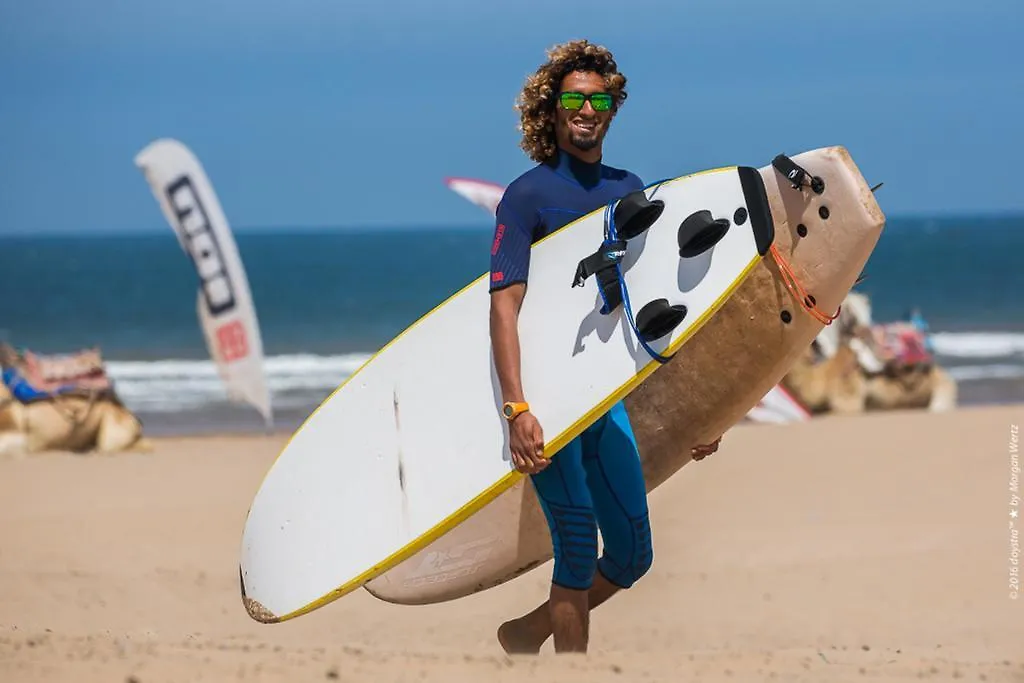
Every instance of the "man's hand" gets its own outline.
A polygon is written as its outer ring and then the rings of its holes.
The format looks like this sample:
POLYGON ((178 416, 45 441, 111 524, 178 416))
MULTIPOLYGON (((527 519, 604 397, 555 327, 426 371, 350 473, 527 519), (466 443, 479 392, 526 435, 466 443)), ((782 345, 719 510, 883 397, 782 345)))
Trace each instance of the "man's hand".
POLYGON ((543 456, 544 442, 542 429, 536 417, 531 412, 524 412, 515 417, 509 425, 511 457, 516 470, 525 474, 533 474, 539 472, 548 466, 550 461, 543 456))
POLYGON ((716 452, 722 438, 720 435, 712 444, 698 445, 691 449, 692 460, 699 461, 716 452))

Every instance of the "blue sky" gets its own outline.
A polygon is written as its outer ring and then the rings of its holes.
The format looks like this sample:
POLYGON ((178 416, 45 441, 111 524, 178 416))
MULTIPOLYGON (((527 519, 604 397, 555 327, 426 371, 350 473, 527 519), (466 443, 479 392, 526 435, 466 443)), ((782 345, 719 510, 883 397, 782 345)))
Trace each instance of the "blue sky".
POLYGON ((775 155, 833 144, 846 144, 870 182, 886 181, 879 198, 888 214, 1024 211, 1018 160, 1024 155, 1024 62, 1018 41, 1024 17, 1021 0, 837 1, 756 0, 588 2, 454 0, 371 2, 332 0, 177 0, 173 3, 138 0, 4 0, 0 10, 0 233, 151 231, 168 229, 132 157, 155 137, 175 137, 191 147, 206 167, 234 229, 273 226, 489 225, 485 214, 443 186, 444 175, 465 175, 505 183, 532 165, 519 148, 513 102, 525 76, 543 61, 545 48, 569 38, 586 37, 611 47, 629 80, 630 99, 614 124, 605 147, 605 160, 653 180, 722 165, 764 165, 775 155))

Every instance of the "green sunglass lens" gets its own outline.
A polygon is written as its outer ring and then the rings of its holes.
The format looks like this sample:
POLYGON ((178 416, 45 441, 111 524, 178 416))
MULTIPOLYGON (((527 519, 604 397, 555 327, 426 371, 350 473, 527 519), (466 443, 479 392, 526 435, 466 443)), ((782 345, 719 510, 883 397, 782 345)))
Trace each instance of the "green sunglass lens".
POLYGON ((561 104, 565 109, 574 110, 582 108, 585 98, 582 94, 576 93, 562 93, 560 97, 561 104))
POLYGON ((611 96, 606 94, 595 94, 591 96, 591 103, 593 108, 597 111, 607 111, 611 108, 612 100, 611 96))

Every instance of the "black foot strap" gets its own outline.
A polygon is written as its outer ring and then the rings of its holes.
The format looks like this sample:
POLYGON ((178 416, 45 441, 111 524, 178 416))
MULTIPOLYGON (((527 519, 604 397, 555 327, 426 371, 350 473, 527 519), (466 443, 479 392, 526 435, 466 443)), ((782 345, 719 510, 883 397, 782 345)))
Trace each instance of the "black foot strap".
POLYGON ((687 314, 687 307, 682 304, 670 305, 666 299, 660 298, 652 301, 643 306, 637 314, 636 319, 636 326, 639 337, 645 341, 650 342, 660 338, 672 332, 685 318, 687 314))
POLYGON ((730 226, 729 220, 724 218, 714 219, 709 210, 701 210, 690 215, 680 225, 677 236, 680 257, 688 258, 700 255, 714 246, 725 236, 730 226))

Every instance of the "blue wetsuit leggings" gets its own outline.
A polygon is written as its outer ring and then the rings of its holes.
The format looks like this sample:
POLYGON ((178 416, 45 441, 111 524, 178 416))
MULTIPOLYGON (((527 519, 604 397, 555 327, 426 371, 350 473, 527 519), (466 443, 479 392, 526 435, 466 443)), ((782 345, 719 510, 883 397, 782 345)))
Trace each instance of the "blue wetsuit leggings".
POLYGON ((554 553, 553 584, 583 591, 591 586, 596 570, 617 587, 628 588, 650 569, 653 556, 645 483, 635 440, 624 405, 620 402, 553 456, 549 467, 530 476, 549 525, 554 553), (603 555, 598 559, 598 528, 603 542, 603 555))

